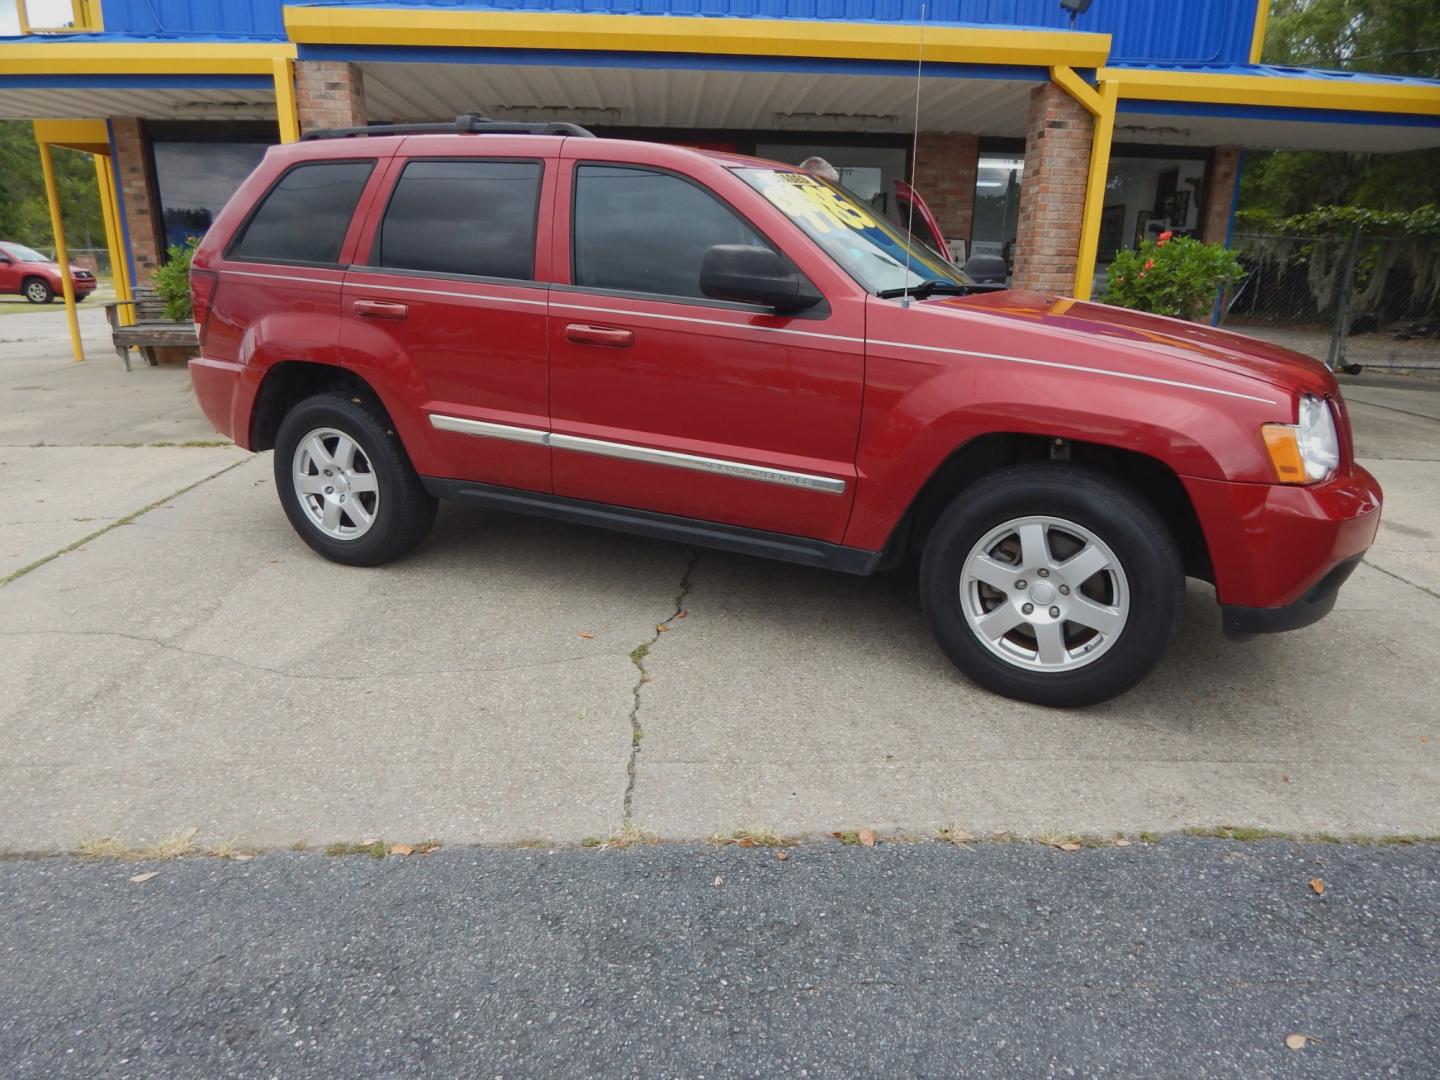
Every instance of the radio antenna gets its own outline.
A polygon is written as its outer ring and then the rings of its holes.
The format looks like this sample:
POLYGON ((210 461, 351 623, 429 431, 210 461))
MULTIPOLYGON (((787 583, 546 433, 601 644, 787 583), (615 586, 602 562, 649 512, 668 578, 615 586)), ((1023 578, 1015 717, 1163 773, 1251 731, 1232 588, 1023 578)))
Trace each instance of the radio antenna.
POLYGON ((901 302, 901 307, 908 308, 910 303, 909 288, 911 253, 916 195, 916 173, 918 158, 918 135, 920 120, 920 104, 923 67, 923 47, 927 5, 922 2, 919 11, 919 31, 918 35, 914 116, 912 138, 912 152, 906 232, 905 274, 901 302))

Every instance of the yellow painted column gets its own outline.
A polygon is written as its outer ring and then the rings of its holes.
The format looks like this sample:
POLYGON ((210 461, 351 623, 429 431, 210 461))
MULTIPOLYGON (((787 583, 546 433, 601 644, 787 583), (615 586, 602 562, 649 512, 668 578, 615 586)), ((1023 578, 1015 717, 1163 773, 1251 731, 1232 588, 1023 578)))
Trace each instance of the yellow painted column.
POLYGON ((32 32, 28 16, 27 0, 15 0, 15 6, 20 36, 28 35, 32 32))
POLYGON ((272 62, 274 90, 280 138, 282 143, 290 143, 298 141, 301 133, 297 107, 294 79, 294 62, 288 58, 276 57, 272 62))
MULTIPOLYGON (((127 263, 114 188, 114 175, 109 158, 96 153, 94 159, 107 247, 110 259, 112 279, 118 302, 132 299, 127 263)), ((134 316, 133 307, 123 306, 117 309, 121 325, 132 325, 134 316)))
POLYGON ((59 265, 63 292, 67 313, 74 357, 75 361, 85 361, 85 356, 79 329, 76 304, 67 250, 64 237, 61 211, 50 146, 47 142, 37 139, 48 206, 56 248, 56 260, 59 265))
POLYGON ((1118 83, 1106 80, 1099 85, 1100 109, 1094 118, 1090 165, 1083 214, 1074 290, 1074 297, 1083 300, 1091 299, 1097 258, 1099 237, 1118 100, 1118 83))

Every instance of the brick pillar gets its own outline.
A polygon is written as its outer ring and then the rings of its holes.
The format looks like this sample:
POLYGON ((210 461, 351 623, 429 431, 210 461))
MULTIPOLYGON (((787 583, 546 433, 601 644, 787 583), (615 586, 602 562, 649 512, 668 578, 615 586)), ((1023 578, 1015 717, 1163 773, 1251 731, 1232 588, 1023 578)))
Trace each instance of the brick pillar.
POLYGON ((355 64, 342 61, 300 60, 295 63, 295 74, 297 106, 302 133, 313 130, 364 126, 368 119, 365 101, 363 73, 355 64))
POLYGON ((148 286, 152 271, 159 265, 163 249, 163 231, 150 161, 141 121, 136 118, 113 118, 112 123, 114 142, 114 166, 123 200, 124 223, 135 265, 137 287, 148 286))
POLYGON ((1213 151, 1208 188, 1207 203, 1202 224, 1201 238, 1208 243, 1224 243, 1227 238, 1236 185, 1238 184, 1241 148, 1234 146, 1220 146, 1213 151))
POLYGON ((915 185, 920 195, 935 213, 947 239, 962 239, 969 243, 972 229, 979 151, 979 137, 975 135, 921 131, 919 137, 915 166, 915 185))
POLYGON ((1013 273, 1013 287, 1067 296, 1073 294, 1090 155, 1092 124, 1090 115, 1061 88, 1050 82, 1033 90, 1031 96, 1013 273))

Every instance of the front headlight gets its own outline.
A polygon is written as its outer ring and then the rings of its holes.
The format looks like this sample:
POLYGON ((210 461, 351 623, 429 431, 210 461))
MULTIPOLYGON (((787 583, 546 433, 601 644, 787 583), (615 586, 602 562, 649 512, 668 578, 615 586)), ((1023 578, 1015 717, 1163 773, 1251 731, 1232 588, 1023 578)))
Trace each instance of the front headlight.
POLYGON ((1339 438, 1332 409, 1328 402, 1312 395, 1303 395, 1300 400, 1298 422, 1294 424, 1266 424, 1261 431, 1278 478, 1282 483, 1301 484, 1323 481, 1333 475, 1340 462, 1339 438))

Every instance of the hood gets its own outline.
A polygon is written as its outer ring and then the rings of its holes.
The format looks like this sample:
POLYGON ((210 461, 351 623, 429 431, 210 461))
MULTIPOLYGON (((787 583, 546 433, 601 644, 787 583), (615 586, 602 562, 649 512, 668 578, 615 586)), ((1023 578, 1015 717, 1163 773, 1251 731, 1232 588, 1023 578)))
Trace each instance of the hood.
POLYGON ((1168 368, 1177 361, 1260 380, 1280 389, 1332 396, 1338 391, 1334 377, 1325 365, 1302 354, 1247 336, 1194 323, 1096 303, 1057 298, 1038 293, 1014 290, 925 302, 929 306, 963 309, 970 316, 980 315, 1071 335, 1084 334, 1134 357, 1142 371, 1148 356, 1168 368))

